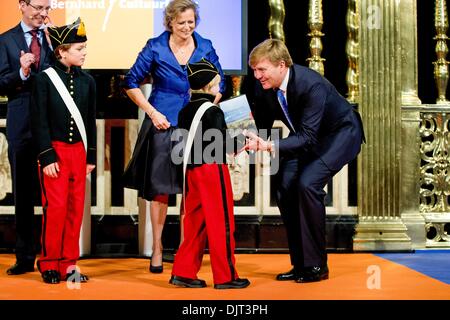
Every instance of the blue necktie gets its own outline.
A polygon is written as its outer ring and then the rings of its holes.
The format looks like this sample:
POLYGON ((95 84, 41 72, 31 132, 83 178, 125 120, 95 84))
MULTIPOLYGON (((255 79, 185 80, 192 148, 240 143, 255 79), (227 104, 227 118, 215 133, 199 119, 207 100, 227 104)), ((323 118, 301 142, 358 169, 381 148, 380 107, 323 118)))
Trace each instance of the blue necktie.
POLYGON ((285 98, 282 90, 278 89, 277 92, 277 96, 283 112, 292 130, 295 132, 295 129, 290 118, 288 110, 288 106, 287 102, 285 98))

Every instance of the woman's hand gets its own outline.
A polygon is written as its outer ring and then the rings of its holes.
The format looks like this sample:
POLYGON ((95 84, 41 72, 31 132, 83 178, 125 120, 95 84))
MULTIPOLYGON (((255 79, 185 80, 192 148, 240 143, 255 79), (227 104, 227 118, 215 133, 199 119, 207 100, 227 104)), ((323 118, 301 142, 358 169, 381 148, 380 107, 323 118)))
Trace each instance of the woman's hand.
POLYGON ((149 117, 150 117, 152 121, 154 126, 159 130, 165 130, 169 128, 170 126, 170 122, 168 122, 166 117, 161 113, 156 110, 154 110, 149 117))
POLYGON ((216 94, 215 98, 213 103, 215 104, 219 104, 218 103, 221 99, 222 98, 222 94, 220 92, 216 94))
POLYGON ((88 175, 94 170, 96 166, 92 164, 87 164, 86 167, 86 175, 88 175))
POLYGON ((57 162, 55 162, 48 165, 43 168, 43 171, 45 175, 51 178, 56 178, 58 177, 58 173, 60 169, 59 170, 59 166, 57 162))
POLYGON ((126 92, 127 94, 134 103, 142 110, 147 114, 152 121, 154 126, 159 130, 165 130, 169 128, 170 124, 165 116, 159 112, 152 106, 139 88, 127 89, 126 92))

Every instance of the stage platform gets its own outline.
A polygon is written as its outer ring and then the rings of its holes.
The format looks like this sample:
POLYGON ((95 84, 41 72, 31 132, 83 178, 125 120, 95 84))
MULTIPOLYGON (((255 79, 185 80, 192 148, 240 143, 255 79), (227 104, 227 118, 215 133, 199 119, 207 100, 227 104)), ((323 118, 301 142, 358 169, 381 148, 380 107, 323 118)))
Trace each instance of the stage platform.
POLYGON ((291 282, 280 282, 275 280, 276 273, 290 270, 289 258, 287 254, 236 254, 237 267, 240 277, 250 278, 251 284, 247 289, 233 290, 218 290, 213 287, 209 255, 205 255, 199 278, 205 279, 209 287, 200 289, 178 288, 168 283, 171 273, 172 263, 164 263, 164 272, 160 274, 151 274, 148 270, 149 260, 141 258, 98 258, 82 259, 78 262, 82 272, 90 276, 91 280, 77 287, 69 286, 65 282, 55 285, 44 284, 38 271, 17 276, 7 276, 6 269, 15 262, 14 254, 0 254, 0 300, 186 300, 192 301, 199 300, 344 300, 450 300, 449 268, 443 268, 441 264, 450 262, 450 251, 440 251, 435 253, 429 252, 421 256, 417 253, 380 255, 365 253, 329 254, 330 279, 316 283, 302 284, 291 282), (427 265, 426 271, 419 266, 427 265))

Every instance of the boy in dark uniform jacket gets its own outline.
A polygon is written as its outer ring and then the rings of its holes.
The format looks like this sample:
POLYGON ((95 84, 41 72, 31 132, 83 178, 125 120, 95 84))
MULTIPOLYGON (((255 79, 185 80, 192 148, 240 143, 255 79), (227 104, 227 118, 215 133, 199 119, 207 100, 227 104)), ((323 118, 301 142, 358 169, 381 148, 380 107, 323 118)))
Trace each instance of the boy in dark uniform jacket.
POLYGON ((77 280, 85 283, 89 277, 77 272, 75 267, 79 254, 79 239, 84 207, 86 176, 95 168, 96 156, 96 88, 94 79, 80 68, 84 62, 86 54, 86 36, 83 23, 79 18, 74 24, 66 26, 48 28, 57 61, 54 66, 37 75, 33 85, 32 98, 32 127, 39 151, 38 158, 42 192, 43 215, 42 238, 42 252, 37 264, 45 283, 57 283, 61 280, 77 280), (69 111, 70 103, 66 103, 71 97, 75 108, 69 111), (67 95, 66 102, 62 97, 65 90, 67 95), (61 88, 57 89, 57 81, 61 81, 61 88))
MULTIPOLYGON (((246 279, 240 279, 235 267, 234 248, 235 250, 233 200, 231 182, 226 160, 225 148, 220 141, 214 146, 220 146, 207 157, 209 141, 203 141, 204 134, 208 130, 216 136, 224 140, 226 146, 230 145, 230 139, 226 132, 227 128, 223 112, 217 105, 211 105, 200 119, 201 128, 195 129, 194 147, 184 152, 190 152, 185 175, 185 192, 184 199, 185 206, 184 229, 184 238, 176 255, 172 272, 170 283, 182 287, 198 288, 206 287, 206 281, 197 278, 197 274, 201 266, 204 249, 208 240, 215 289, 244 288, 251 283, 246 279), (200 150, 195 149, 199 141, 202 141, 200 150)), ((200 107, 206 102, 213 102, 216 94, 219 90, 220 76, 215 66, 205 59, 197 63, 188 64, 188 78, 192 93, 190 102, 179 112, 179 129, 190 129, 195 115, 200 107)))

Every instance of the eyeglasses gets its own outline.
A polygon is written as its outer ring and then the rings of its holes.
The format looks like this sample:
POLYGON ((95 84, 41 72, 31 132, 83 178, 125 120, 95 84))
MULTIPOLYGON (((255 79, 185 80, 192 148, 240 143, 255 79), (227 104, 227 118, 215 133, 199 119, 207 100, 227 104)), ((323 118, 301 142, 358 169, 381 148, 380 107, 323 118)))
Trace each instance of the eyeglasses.
POLYGON ((48 7, 38 6, 32 5, 31 3, 27 3, 27 5, 28 5, 35 9, 36 11, 41 12, 45 10, 46 12, 50 12, 52 8, 49 5, 48 7))

